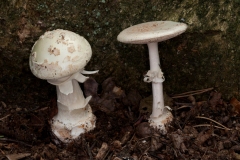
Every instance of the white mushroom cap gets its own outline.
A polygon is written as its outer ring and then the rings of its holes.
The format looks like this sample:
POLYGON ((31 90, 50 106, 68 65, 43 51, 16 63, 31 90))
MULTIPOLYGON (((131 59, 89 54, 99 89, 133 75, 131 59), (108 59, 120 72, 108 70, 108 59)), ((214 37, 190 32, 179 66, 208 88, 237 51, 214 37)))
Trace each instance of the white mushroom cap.
POLYGON ((187 25, 183 23, 168 21, 151 21, 153 22, 140 23, 142 24, 135 25, 128 28, 127 28, 121 32, 120 33, 117 38, 119 42, 134 44, 145 44, 153 42, 160 42, 174 37, 182 33, 187 29, 187 25))
POLYGON ((84 68, 89 61, 92 55, 91 47, 87 40, 83 37, 73 32, 67 30, 57 29, 58 30, 49 31, 40 37, 35 43, 32 48, 32 51, 30 57, 30 68, 33 74, 37 77, 43 79, 56 79, 68 76, 84 68))

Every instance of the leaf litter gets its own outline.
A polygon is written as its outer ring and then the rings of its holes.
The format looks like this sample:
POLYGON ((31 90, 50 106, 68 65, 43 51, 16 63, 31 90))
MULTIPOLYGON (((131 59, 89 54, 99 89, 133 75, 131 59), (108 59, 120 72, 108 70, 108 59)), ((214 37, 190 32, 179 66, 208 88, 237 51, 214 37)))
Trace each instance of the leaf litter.
MULTIPOLYGON (((105 160, 139 160, 204 159, 240 159, 240 147, 239 136, 240 124, 239 120, 240 108, 240 103, 236 98, 232 98, 229 102, 222 99, 222 94, 211 88, 201 90, 191 91, 165 98, 169 103, 175 118, 168 128, 168 132, 165 136, 159 133, 149 126, 147 118, 151 112, 151 97, 144 97, 136 90, 130 89, 127 93, 118 85, 111 76, 99 85, 93 78, 89 78, 83 85, 85 96, 92 96, 90 103, 97 120, 95 129, 83 135, 70 144, 62 144, 52 135, 48 121, 52 117, 57 113, 56 98, 54 90, 49 93, 46 88, 42 87, 39 92, 33 90, 35 84, 29 83, 29 89, 23 97, 15 101, 10 101, 1 99, 0 110, 3 111, 0 115, 0 160, 9 159, 23 159, 27 160, 34 159, 53 159, 57 160, 74 159, 88 160, 94 159, 105 160), (41 98, 36 100, 36 96, 41 98)), ((36 83, 44 83, 40 81, 36 83)))

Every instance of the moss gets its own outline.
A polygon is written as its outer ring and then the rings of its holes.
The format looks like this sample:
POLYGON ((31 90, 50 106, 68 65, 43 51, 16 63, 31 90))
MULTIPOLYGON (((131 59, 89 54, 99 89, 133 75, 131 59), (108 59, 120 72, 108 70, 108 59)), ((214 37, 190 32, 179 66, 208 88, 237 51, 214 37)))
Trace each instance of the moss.
POLYGON ((204 20, 206 15, 208 14, 209 10, 208 2, 203 0, 200 0, 200 4, 202 4, 197 8, 196 13, 199 19, 204 20))
POLYGON ((110 76, 114 77, 119 85, 125 89, 136 88, 143 94, 151 92, 151 85, 143 82, 143 75, 149 68, 147 45, 130 45, 119 43, 116 39, 118 34, 124 29, 132 25, 144 22, 156 20, 162 20, 183 21, 189 25, 187 32, 177 37, 159 44, 159 51, 161 59, 161 63, 166 79, 164 86, 165 90, 170 93, 179 93, 185 91, 210 87, 216 87, 225 94, 227 98, 233 95, 239 96, 238 89, 240 87, 238 66, 240 65, 239 43, 238 36, 240 32, 239 22, 240 10, 238 0, 230 1, 208 1, 200 0, 196 1, 180 0, 171 0, 167 1, 151 0, 153 1, 141 0, 137 1, 131 0, 116 0, 110 1, 94 0, 90 1, 84 0, 41 0, 37 1, 33 0, 9 0, 0 2, 1 14, 0 21, 2 25, 0 27, 0 49, 1 53, 0 57, 1 73, 5 76, 11 75, 16 76, 23 72, 22 70, 28 71, 28 58, 33 44, 36 39, 46 31, 58 28, 67 29, 75 32, 83 36, 90 42, 93 52, 93 56, 86 69, 93 70, 99 69, 101 74, 95 76, 99 82, 110 76))

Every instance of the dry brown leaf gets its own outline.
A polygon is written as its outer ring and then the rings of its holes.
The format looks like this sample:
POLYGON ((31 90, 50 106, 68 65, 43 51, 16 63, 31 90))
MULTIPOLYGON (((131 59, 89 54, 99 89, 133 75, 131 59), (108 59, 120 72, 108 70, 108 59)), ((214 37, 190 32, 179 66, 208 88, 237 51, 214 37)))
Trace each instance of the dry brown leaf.
POLYGON ((239 115, 240 113, 240 103, 234 96, 230 101, 231 106, 232 104, 233 110, 233 112, 236 116, 236 114, 239 115))
POLYGON ((119 104, 117 103, 117 99, 121 99, 125 97, 125 91, 121 89, 122 88, 116 86, 114 81, 113 78, 110 77, 105 80, 104 81, 101 86, 102 86, 102 92, 99 96, 98 91, 98 83, 92 78, 87 79, 84 83, 84 92, 85 96, 92 96, 92 98, 90 102, 90 105, 94 105, 98 107, 98 109, 108 114, 112 112, 116 109, 119 104))
POLYGON ((7 160, 16 160, 21 159, 27 157, 31 155, 31 153, 17 153, 19 154, 13 154, 7 155, 5 156, 9 159, 7 160))
POLYGON ((110 113, 114 111, 115 111, 116 107, 114 102, 116 101, 113 99, 106 99, 108 98, 105 99, 103 98, 98 101, 99 109, 104 112, 109 114, 110 113))
POLYGON ((209 101, 210 106, 213 107, 214 110, 215 108, 218 104, 222 104, 222 99, 221 98, 222 94, 218 92, 211 92, 210 96, 211 96, 210 100, 209 101))
POLYGON ((157 136, 152 136, 151 139, 150 151, 154 152, 155 151, 162 147, 163 145, 163 143, 161 143, 161 139, 157 136))
POLYGON ((113 141, 111 145, 112 149, 116 151, 120 151, 122 148, 122 143, 118 140, 114 140, 116 141, 113 141))
POLYGON ((139 107, 140 102, 142 98, 142 97, 138 92, 137 90, 130 90, 128 94, 122 99, 124 105, 129 107, 131 110, 131 111, 136 113, 137 111, 138 113, 139 107))
POLYGON ((234 159, 236 160, 240 160, 240 154, 235 152, 232 153, 234 159))
POLYGON ((210 129, 207 131, 203 131, 199 133, 197 138, 195 140, 195 144, 197 144, 199 146, 203 144, 205 142, 212 136, 213 132, 213 131, 214 130, 210 129))
POLYGON ((183 135, 176 132, 170 134, 170 138, 172 139, 175 149, 176 149, 180 150, 184 153, 187 149, 184 143, 184 139, 183 135))

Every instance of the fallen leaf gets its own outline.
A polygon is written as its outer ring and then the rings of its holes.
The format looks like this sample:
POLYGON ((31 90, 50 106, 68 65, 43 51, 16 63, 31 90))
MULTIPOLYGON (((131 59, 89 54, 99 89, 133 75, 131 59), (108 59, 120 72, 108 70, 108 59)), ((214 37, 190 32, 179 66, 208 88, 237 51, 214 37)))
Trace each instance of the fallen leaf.
POLYGON ((161 143, 161 139, 157 136, 152 136, 151 139, 150 151, 154 152, 160 148, 165 144, 161 143))
POLYGON ((211 129, 207 130, 209 131, 204 131, 200 132, 198 136, 195 140, 195 144, 197 144, 199 146, 203 144, 205 142, 212 136, 213 132, 213 130, 211 129))
POLYGON ((116 86, 114 80, 113 82, 113 78, 111 77, 109 78, 107 78, 107 79, 103 81, 102 85, 103 91, 103 93, 107 93, 112 92, 115 86, 116 86))
POLYGON ((233 110, 234 115, 239 115, 240 113, 240 103, 234 96, 230 101, 231 106, 232 104, 233 110))
POLYGON ((211 97, 209 101, 210 106, 214 109, 215 109, 215 108, 218 104, 222 104, 222 99, 221 98, 222 94, 218 92, 211 92, 210 95, 211 97))
POLYGON ((117 107, 118 106, 117 99, 121 99, 125 97, 125 91, 121 89, 122 88, 116 86, 114 81, 112 77, 105 79, 100 88, 102 88, 102 92, 99 96, 98 91, 98 83, 92 78, 87 79, 84 83, 84 93, 86 97, 88 96, 92 96, 92 98, 90 101, 90 105, 94 105, 97 106, 98 109, 108 114, 114 111, 117 107))
POLYGON ((90 99, 90 104, 94 104, 98 103, 98 102, 100 98, 98 95, 98 84, 95 79, 91 78, 88 78, 84 83, 84 93, 86 97, 91 96, 92 96, 91 101, 90 99))
POLYGON ((173 142, 175 149, 176 149, 180 150, 184 153, 187 149, 184 143, 184 139, 183 135, 178 134, 180 133, 174 132, 170 134, 170 137, 173 142))
POLYGON ((240 160, 240 154, 235 152, 232 153, 234 159, 239 160, 240 160))
POLYGON ((13 154, 7 155, 5 156, 9 159, 7 160, 16 160, 21 159, 27 157, 31 155, 31 153, 17 153, 19 154, 13 154))
POLYGON ((140 102, 142 98, 142 96, 135 90, 130 90, 130 91, 127 95, 127 96, 123 98, 123 104, 126 106, 131 106, 131 110, 134 111, 138 111, 140 102))
POLYGON ((114 111, 116 108, 114 102, 116 100, 112 99, 105 99, 101 98, 98 102, 99 109, 104 112, 106 113, 110 113, 114 111))

